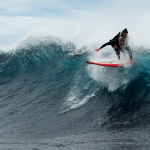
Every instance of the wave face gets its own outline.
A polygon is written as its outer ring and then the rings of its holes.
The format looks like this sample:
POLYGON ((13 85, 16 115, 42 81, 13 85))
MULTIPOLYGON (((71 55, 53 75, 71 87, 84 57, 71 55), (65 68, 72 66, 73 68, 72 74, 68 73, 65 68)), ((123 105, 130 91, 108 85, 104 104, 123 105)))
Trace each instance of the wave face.
POLYGON ((18 47, 10 52, 0 52, 0 117, 1 121, 0 126, 0 131, 1 139, 15 138, 30 139, 40 139, 58 137, 81 133, 86 133, 98 131, 106 131, 110 129, 130 128, 140 126, 143 128, 147 125, 150 125, 150 77, 149 64, 150 56, 148 50, 141 48, 137 48, 133 55, 135 63, 134 67, 120 68, 109 68, 91 65, 84 63, 92 56, 87 47, 83 47, 79 49, 72 43, 64 43, 59 39, 48 36, 49 37, 39 38, 30 37, 26 40, 20 43, 18 47))

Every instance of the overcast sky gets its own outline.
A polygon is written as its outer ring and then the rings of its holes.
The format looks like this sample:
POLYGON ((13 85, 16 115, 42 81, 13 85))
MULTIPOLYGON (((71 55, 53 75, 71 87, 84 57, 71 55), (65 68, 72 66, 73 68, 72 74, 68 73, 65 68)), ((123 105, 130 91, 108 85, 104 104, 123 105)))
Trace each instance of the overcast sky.
POLYGON ((4 0, 0 0, 0 45, 7 45, 15 43, 22 38, 34 33, 41 33, 41 32, 58 37, 66 39, 72 39, 78 42, 82 39, 84 44, 91 42, 96 43, 102 44, 104 41, 108 40, 113 36, 126 27, 129 31, 130 35, 134 42, 137 41, 142 43, 140 44, 148 44, 149 42, 148 36, 150 33, 150 18, 149 20, 150 12, 150 1, 146 0, 88 0, 4 0), (139 37, 142 36, 142 38, 139 37))

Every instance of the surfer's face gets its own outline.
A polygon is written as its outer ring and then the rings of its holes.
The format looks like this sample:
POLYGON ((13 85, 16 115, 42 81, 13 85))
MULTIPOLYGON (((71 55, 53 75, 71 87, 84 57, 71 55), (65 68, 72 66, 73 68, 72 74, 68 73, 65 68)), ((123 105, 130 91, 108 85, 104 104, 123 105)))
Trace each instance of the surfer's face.
POLYGON ((123 33, 123 37, 126 38, 127 37, 127 33, 123 33))

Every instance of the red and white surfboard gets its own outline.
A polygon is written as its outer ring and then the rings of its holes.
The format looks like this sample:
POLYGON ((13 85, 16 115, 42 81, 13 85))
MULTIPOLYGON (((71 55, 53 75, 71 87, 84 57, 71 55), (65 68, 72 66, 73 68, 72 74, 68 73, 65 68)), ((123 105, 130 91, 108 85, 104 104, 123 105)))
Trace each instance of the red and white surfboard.
POLYGON ((105 62, 102 61, 103 62, 99 61, 86 61, 86 63, 90 63, 91 64, 103 66, 108 67, 124 67, 124 65, 122 64, 117 63, 113 62, 114 63, 107 62, 109 63, 105 62))

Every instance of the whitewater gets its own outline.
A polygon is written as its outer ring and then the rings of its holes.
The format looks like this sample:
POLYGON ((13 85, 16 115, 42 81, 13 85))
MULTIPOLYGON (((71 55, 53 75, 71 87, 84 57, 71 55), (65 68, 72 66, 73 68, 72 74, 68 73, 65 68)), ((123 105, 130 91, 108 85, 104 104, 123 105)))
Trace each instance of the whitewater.
MULTIPOLYGON (((7 51, 2 47, 0 53, 0 142, 0 149, 29 149, 44 150, 48 149, 57 150, 66 150, 87 149, 96 150, 100 149, 104 150, 115 149, 130 149, 134 150, 149 149, 150 145, 149 135, 150 125, 150 67, 149 63, 150 59, 150 55, 149 48, 132 46, 134 66, 128 66, 124 68, 111 68, 86 64, 86 60, 109 59, 117 59, 111 47, 109 47, 98 53, 94 52, 95 44, 89 46, 89 41, 82 46, 79 40, 75 39, 77 42, 62 39, 61 36, 47 35, 43 35, 38 37, 34 35, 30 35, 22 40, 14 47, 7 51)), ((128 56, 122 55, 122 59, 128 59, 128 56)), ((90 41, 90 44, 94 42, 90 41)))

